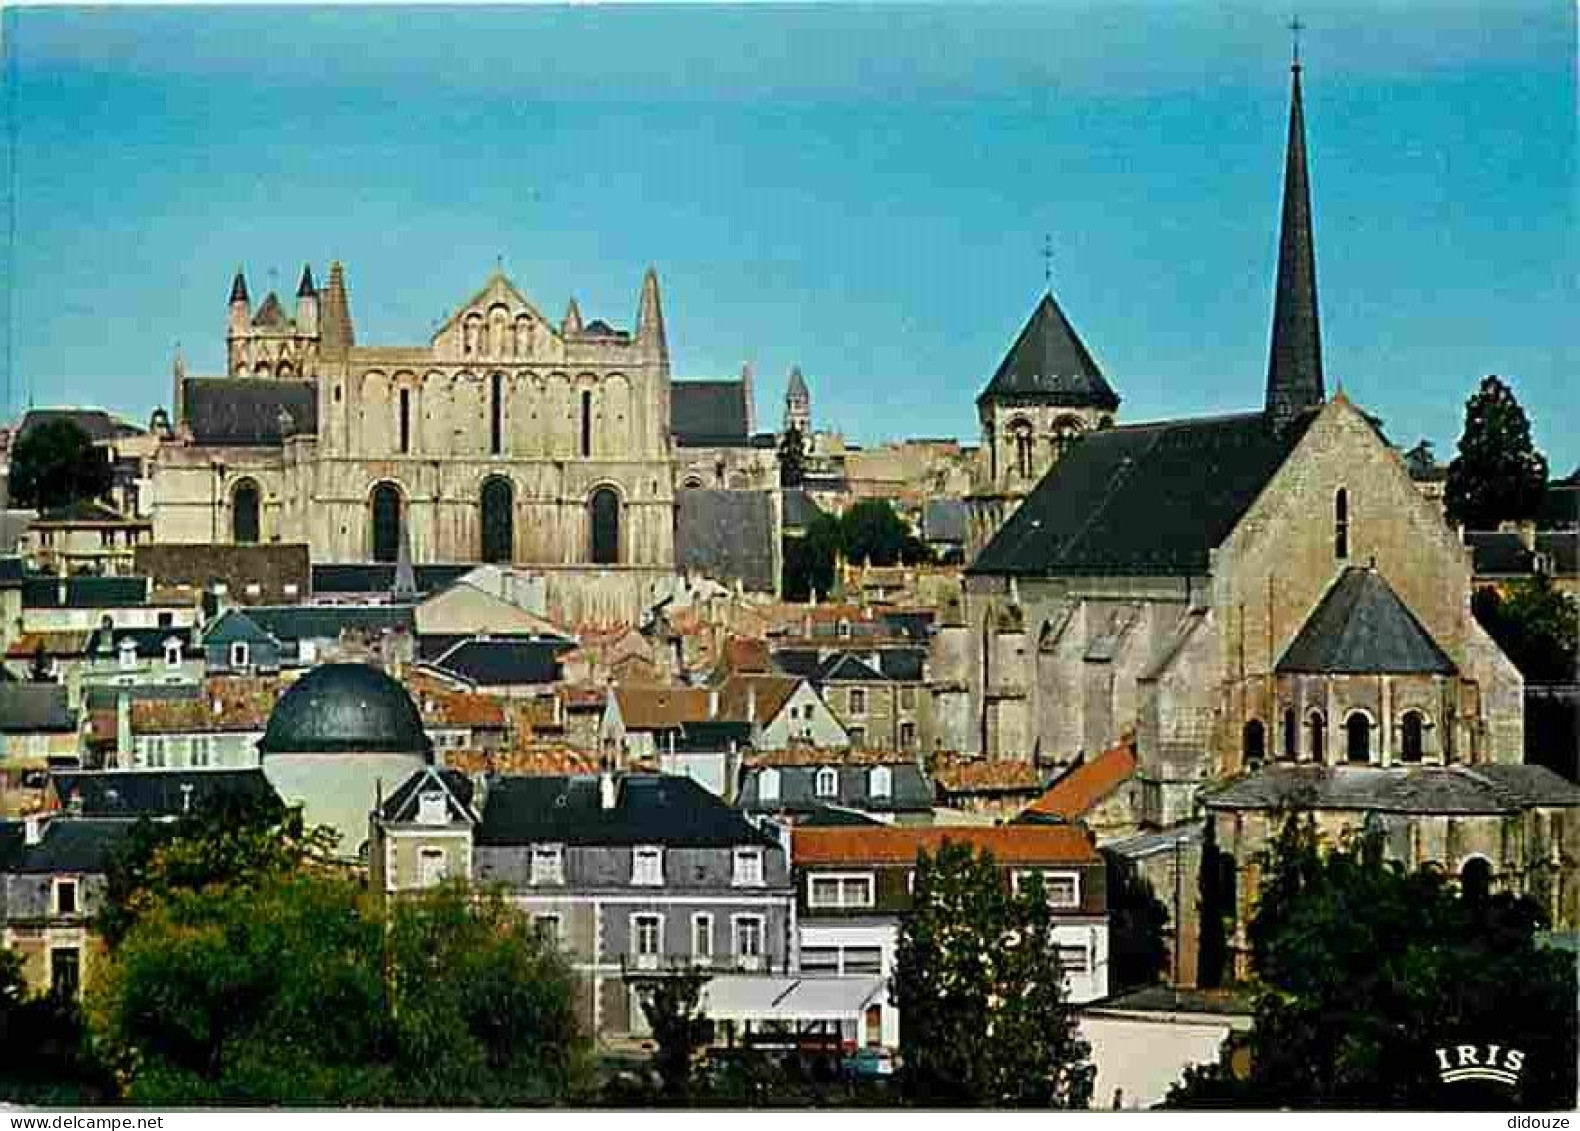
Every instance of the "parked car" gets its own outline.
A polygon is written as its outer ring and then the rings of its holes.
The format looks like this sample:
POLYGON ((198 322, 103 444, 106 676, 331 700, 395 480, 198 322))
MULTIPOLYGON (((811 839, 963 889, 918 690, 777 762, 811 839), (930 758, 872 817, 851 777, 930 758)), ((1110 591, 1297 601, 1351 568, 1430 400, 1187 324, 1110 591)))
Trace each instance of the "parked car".
POLYGON ((841 1065, 847 1078, 856 1079, 870 1079, 887 1078, 894 1074, 896 1067, 894 1055, 888 1049, 873 1047, 859 1049, 846 1057, 841 1065))

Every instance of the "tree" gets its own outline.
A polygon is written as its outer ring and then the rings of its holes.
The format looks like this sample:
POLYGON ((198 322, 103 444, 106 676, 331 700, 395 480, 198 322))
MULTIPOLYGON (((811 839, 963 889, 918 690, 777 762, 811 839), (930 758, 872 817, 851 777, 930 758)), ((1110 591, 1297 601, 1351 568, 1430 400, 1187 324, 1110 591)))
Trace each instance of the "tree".
POLYGON ((784 541, 784 565, 783 590, 786 598, 792 600, 808 600, 815 593, 827 597, 835 583, 835 562, 842 544, 839 518, 821 512, 808 524, 805 534, 799 537, 787 537, 784 541))
POLYGON ((13 447, 10 459, 10 491, 15 504, 44 511, 68 505, 79 500, 99 498, 109 492, 111 484, 111 473, 106 450, 95 445, 85 431, 70 418, 58 417, 47 420, 28 430, 13 447))
POLYGON ((840 519, 840 544, 845 557, 853 563, 867 563, 878 566, 888 566, 898 563, 913 564, 930 560, 931 555, 926 545, 919 540, 886 500, 865 498, 848 509, 840 519))
POLYGON ((1532 446, 1529 421, 1510 388, 1496 376, 1487 376, 1466 403, 1465 422, 1456 457, 1449 464, 1446 483, 1446 511, 1449 521, 1476 530, 1495 530, 1501 522, 1532 519, 1542 505, 1548 473, 1547 459, 1532 446))
POLYGON ((84 1039, 81 1016, 75 1002, 47 994, 30 993, 23 974, 21 956, 13 950, 0 950, 0 1095, 6 1102, 71 1106, 97 1105, 111 1094, 111 1083, 92 1057, 84 1039))
POLYGON ((925 851, 918 855, 912 909, 902 922, 890 995, 901 1016, 901 1088, 909 1099, 930 1106, 1020 1106, 1084 1108, 1089 1100, 1096 1071, 1088 1062, 1089 1048, 1078 1036, 1074 1013, 1067 1007, 1047 894, 1039 876, 1032 876, 1012 895, 991 853, 974 854, 971 847, 946 841, 932 858, 925 851))
POLYGON ((665 976, 647 980, 640 988, 639 1001, 657 1047, 654 1054, 654 1067, 660 1077, 664 1101, 682 1105, 694 1098, 694 1078, 698 1055, 712 1040, 713 1027, 700 1008, 701 991, 709 977, 706 973, 665 976))
POLYGON ((1577 653, 1580 649, 1580 605, 1569 595, 1554 588, 1546 574, 1512 584, 1505 595, 1488 586, 1474 593, 1471 606, 1477 620, 1530 683, 1566 683, 1575 680, 1577 653))
POLYGON ((106 896, 96 925, 108 945, 115 946, 145 910, 177 891, 197 891, 212 885, 246 885, 293 873, 308 865, 325 866, 339 836, 327 827, 306 828, 299 809, 288 808, 272 794, 261 797, 221 794, 208 798, 175 821, 139 820, 112 857, 107 868, 106 896))
POLYGON ((1154 983, 1167 967, 1169 950, 1164 937, 1169 918, 1168 909, 1155 895, 1150 884, 1133 870, 1121 856, 1104 851, 1107 862, 1107 894, 1110 934, 1110 993, 1130 987, 1154 983))
POLYGON ((1533 902, 1505 894, 1493 895, 1472 879, 1456 884, 1439 870, 1410 871, 1386 859, 1380 829, 1323 851, 1309 818, 1290 815, 1264 862, 1264 878, 1249 933, 1259 992, 1248 1045, 1250 1073, 1240 1077, 1221 1064, 1193 1071, 1170 1093, 1170 1106, 1214 1106, 1429 1109, 1573 1107, 1576 1085, 1575 963, 1571 956, 1537 946, 1536 935, 1545 918, 1533 902), (1524 1070, 1513 1094, 1496 1085, 1442 1082, 1436 1050, 1466 1044, 1522 1050, 1524 1070))
POLYGON ((147 909, 111 954, 89 993, 89 1013, 94 1039, 115 1069, 126 1099, 156 1106, 218 1104, 506 1106, 578 1097, 588 1052, 574 1019, 571 972, 521 911, 496 898, 475 899, 455 888, 416 895, 384 914, 353 881, 333 874, 275 875, 250 885, 216 885, 172 892, 147 909))
POLYGON ((786 430, 781 438, 778 450, 778 459, 780 475, 780 487, 787 489, 802 487, 805 475, 805 438, 796 426, 792 425, 786 430))

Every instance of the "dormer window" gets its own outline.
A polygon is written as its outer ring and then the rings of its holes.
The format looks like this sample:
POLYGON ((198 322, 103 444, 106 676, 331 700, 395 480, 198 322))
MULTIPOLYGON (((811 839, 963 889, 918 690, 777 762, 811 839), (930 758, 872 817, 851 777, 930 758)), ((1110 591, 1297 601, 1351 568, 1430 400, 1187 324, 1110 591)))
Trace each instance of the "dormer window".
POLYGON ((180 643, 176 641, 167 641, 164 646, 164 655, 166 666, 170 668, 179 668, 182 662, 182 649, 180 643))
POLYGON ((777 803, 780 798, 780 775, 778 770, 774 768, 766 768, 760 772, 758 780, 758 800, 765 803, 777 803))
POLYGON ((733 856, 733 875, 732 882, 734 886, 760 887, 764 882, 762 849, 754 847, 735 849, 733 856))
POLYGON ((815 781, 815 793, 818 798, 833 798, 838 796, 838 778, 837 771, 830 767, 823 767, 817 770, 815 781))
POLYGON ((448 810, 444 793, 439 790, 429 790, 419 794, 418 823, 426 825, 443 825, 448 823, 448 810))
POLYGON ((127 638, 119 645, 119 664, 122 669, 132 669, 136 667, 137 657, 135 642, 127 638))
POLYGON ((230 645, 229 654, 230 668, 237 670, 247 669, 250 665, 250 647, 247 641, 233 641, 230 645))
POLYGON ((563 856, 563 846, 555 844, 541 844, 533 846, 530 867, 530 883, 534 885, 559 884, 564 883, 563 856))
POLYGON ((869 794, 875 798, 888 798, 892 796, 892 772, 888 767, 880 766, 872 769, 869 773, 869 794))
POLYGON ((633 851, 632 885, 645 886, 660 886, 664 883, 663 866, 663 848, 655 846, 638 846, 633 851))

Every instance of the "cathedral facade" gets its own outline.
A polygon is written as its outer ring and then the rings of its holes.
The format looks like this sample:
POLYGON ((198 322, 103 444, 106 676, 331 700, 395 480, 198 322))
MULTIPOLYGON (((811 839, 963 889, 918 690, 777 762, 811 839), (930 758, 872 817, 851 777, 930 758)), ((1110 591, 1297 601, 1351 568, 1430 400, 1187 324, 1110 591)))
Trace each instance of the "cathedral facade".
POLYGON ((291 315, 272 292, 254 310, 241 272, 232 285, 227 324, 227 373, 218 377, 188 376, 177 359, 171 415, 151 471, 155 539, 162 543, 271 542, 306 543, 314 561, 394 561, 404 544, 414 562, 513 562, 541 567, 596 566, 605 570, 672 571, 676 560, 669 354, 657 276, 650 269, 642 283, 633 330, 583 319, 574 299, 561 320, 552 323, 502 274, 496 273, 421 345, 359 345, 343 268, 336 262, 323 289, 305 268, 291 315))

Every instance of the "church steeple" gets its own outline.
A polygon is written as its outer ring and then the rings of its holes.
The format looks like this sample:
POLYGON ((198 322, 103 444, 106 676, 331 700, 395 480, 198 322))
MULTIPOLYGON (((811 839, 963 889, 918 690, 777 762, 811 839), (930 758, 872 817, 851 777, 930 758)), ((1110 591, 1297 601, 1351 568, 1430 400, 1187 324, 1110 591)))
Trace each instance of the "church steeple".
POLYGON ((1265 410, 1274 423, 1284 424, 1306 408, 1322 403, 1325 398, 1313 235, 1298 43, 1292 69, 1292 95, 1286 156, 1279 248, 1265 410))

